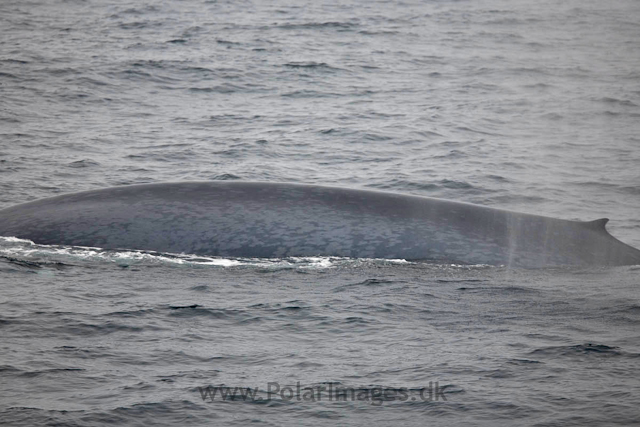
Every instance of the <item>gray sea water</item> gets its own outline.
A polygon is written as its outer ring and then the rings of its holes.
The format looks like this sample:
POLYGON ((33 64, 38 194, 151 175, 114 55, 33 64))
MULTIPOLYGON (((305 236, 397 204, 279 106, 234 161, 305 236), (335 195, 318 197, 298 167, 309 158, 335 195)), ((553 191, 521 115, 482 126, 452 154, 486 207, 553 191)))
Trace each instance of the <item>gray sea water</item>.
MULTIPOLYGON (((134 183, 228 179, 326 184, 438 197, 567 219, 612 218, 607 227, 614 237, 640 247, 640 8, 637 0, 587 1, 284 1, 3 0, 0 4, 0 208, 58 194, 134 183)), ((461 425, 586 426, 640 424, 640 296, 638 291, 640 267, 533 270, 359 259, 317 258, 257 260, 45 246, 0 237, 0 424, 21 426, 184 425, 461 425)))

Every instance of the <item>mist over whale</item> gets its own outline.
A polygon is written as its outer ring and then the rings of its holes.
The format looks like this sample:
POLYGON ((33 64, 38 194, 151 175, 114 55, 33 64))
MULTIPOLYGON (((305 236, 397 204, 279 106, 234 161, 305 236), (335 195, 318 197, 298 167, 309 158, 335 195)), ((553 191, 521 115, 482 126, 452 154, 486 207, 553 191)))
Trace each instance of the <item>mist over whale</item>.
POLYGON ((131 249, 216 256, 273 258, 309 256, 330 256, 364 258, 396 258, 470 264, 506 265, 531 268, 566 265, 625 265, 640 264, 640 251, 617 240, 605 230, 606 219, 584 222, 558 219, 439 199, 375 191, 297 184, 229 181, 211 181, 134 185, 63 195, 18 205, 0 211, 0 235, 29 239, 36 243, 99 247, 107 249, 131 249))

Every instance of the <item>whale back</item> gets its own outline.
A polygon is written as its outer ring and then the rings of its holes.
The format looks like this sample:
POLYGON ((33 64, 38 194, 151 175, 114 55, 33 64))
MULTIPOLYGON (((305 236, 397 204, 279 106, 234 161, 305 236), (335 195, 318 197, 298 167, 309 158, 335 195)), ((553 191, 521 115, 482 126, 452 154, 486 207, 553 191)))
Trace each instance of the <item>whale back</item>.
POLYGON ((375 191, 295 184, 224 181, 134 185, 63 195, 20 205, 0 211, 0 234, 28 239, 36 243, 102 247, 108 249, 134 249, 219 256, 260 257, 313 256, 319 255, 367 258, 401 258, 411 260, 537 267, 556 265, 615 265, 640 263, 640 251, 617 240, 605 230, 606 218, 588 222, 570 221, 508 211, 453 201, 375 191))

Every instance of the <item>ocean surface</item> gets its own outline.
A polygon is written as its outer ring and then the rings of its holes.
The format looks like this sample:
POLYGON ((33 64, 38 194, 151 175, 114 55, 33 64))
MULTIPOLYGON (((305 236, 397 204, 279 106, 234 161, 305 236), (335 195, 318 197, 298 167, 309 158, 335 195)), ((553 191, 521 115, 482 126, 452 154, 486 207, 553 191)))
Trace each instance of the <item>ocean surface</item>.
MULTIPOLYGON (((610 218, 609 232, 624 242, 640 248, 640 2, 633 0, 502 1, 389 1, 3 0, 0 4, 0 208, 65 193, 138 183, 204 180, 242 180, 320 184, 430 196, 567 219, 610 218)), ((328 258, 224 259, 178 254, 41 246, 6 236, 0 239, 0 424, 10 426, 127 426, 224 425, 315 426, 319 425, 590 426, 640 424, 640 266, 527 270, 477 265, 445 265, 389 260, 328 258)))

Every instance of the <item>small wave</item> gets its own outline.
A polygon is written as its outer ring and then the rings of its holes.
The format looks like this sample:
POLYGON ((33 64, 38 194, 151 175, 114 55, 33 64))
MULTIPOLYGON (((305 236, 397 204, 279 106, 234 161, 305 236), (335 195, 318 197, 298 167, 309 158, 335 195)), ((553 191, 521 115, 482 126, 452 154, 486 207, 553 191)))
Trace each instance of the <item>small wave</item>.
POLYGON ((21 377, 30 378, 34 378, 39 376, 50 375, 64 375, 69 372, 80 371, 85 371, 85 369, 79 368, 51 368, 53 369, 48 369, 32 371, 25 371, 20 374, 21 377))
POLYGON ((197 318, 201 317, 212 318, 217 320, 221 320, 225 319, 230 320, 244 320, 247 318, 248 314, 242 310, 227 309, 219 308, 206 308, 197 304, 191 304, 193 305, 181 306, 169 306, 170 313, 168 314, 172 317, 187 318, 197 318))
POLYGON ((99 166, 101 164, 97 162, 90 159, 82 159, 84 160, 80 160, 69 163, 67 166, 71 168, 83 168, 95 166, 99 166))
POLYGON ((105 316, 112 316, 118 318, 130 318, 141 317, 155 313, 155 309, 140 309, 138 310, 120 311, 108 313, 105 314, 105 316))
POLYGON ((316 70, 321 71, 341 71, 340 68, 333 67, 323 62, 317 63, 319 62, 310 61, 312 62, 289 62, 284 64, 285 67, 296 69, 316 70))
POLYGON ((243 43, 231 41, 229 40, 219 39, 215 41, 218 43, 218 44, 231 46, 232 45, 240 45, 243 43))
POLYGON ((333 291, 337 293, 342 292, 355 290, 362 287, 367 287, 365 288, 374 287, 382 287, 394 284, 398 284, 403 282, 393 280, 371 278, 360 282, 347 284, 336 287, 333 291))
MULTIPOLYGON (((525 294, 538 293, 537 290, 516 286, 496 287, 488 286, 490 287, 484 286, 480 287, 461 287, 457 290, 473 293, 484 293, 492 295, 504 295, 525 294)), ((449 282, 451 281, 457 283, 465 280, 438 280, 438 282, 449 282)), ((487 281, 478 279, 476 280, 472 279, 466 281, 471 282, 485 282, 487 281)))
POLYGON ((126 334, 138 334, 161 330, 162 328, 153 325, 137 326, 115 322, 102 322, 97 319, 93 322, 86 322, 68 318, 62 318, 62 320, 56 312, 56 317, 55 321, 49 321, 46 326, 39 329, 26 330, 32 333, 34 337, 41 337, 43 333, 50 337, 57 336, 71 337, 69 336, 90 337, 102 336, 121 333, 126 334))
POLYGON ((627 305, 620 307, 614 309, 613 312, 620 313, 638 315, 640 315, 640 305, 636 304, 629 304, 631 305, 627 305))
POLYGON ((160 21, 150 21, 142 21, 122 22, 118 24, 118 27, 123 30, 140 30, 150 28, 159 28, 165 25, 165 23, 160 21))
POLYGON ((356 25, 351 23, 345 22, 339 22, 331 21, 329 22, 312 22, 300 24, 288 24, 276 25, 276 28, 283 29, 335 29, 344 31, 347 30, 352 30, 356 25))
POLYGON ((640 354, 630 353, 626 353, 622 351, 617 347, 612 347, 601 344, 587 343, 583 344, 568 346, 559 346, 547 347, 536 349, 530 352, 531 355, 542 356, 552 356, 556 357, 560 356, 569 357, 580 357, 584 356, 589 357, 618 357, 622 356, 633 357, 640 357, 640 354))
POLYGON ((208 87, 193 87, 189 88, 189 91, 197 93, 210 93, 229 94, 243 91, 246 89, 241 86, 230 84, 223 84, 218 86, 208 87))
POLYGON ((212 180, 239 180, 243 178, 240 176, 228 173, 223 173, 225 174, 216 175, 210 178, 212 180))
POLYGON ((599 101, 608 104, 612 104, 621 106, 626 107, 637 107, 638 105, 631 101, 630 100, 613 98, 609 97, 604 97, 597 100, 599 101))
POLYGON ((331 98, 343 96, 338 93, 327 93, 311 90, 304 90, 298 90, 291 92, 282 93, 281 96, 287 98, 331 98))
POLYGON ((527 89, 546 90, 554 87, 552 84, 539 82, 540 83, 528 84, 522 86, 527 89))
POLYGON ((366 36, 392 36, 400 33, 398 32, 400 31, 392 30, 362 30, 357 33, 366 36))
POLYGON ((542 362, 536 360, 526 359, 511 359, 507 361, 508 364, 517 365, 529 365, 542 364, 542 362))
POLYGON ((1 63, 18 64, 23 65, 29 64, 29 61, 15 59, 7 58, 9 59, 4 59, 0 60, 0 64, 1 63))
POLYGON ((467 182, 463 181, 457 181, 445 179, 442 180, 438 182, 445 188, 458 189, 471 189, 475 187, 471 184, 467 182))
POLYGON ((204 425, 211 422, 211 415, 207 413, 206 416, 201 414, 202 407, 195 403, 184 400, 179 401, 170 401, 139 403, 130 403, 124 406, 118 406, 113 409, 103 410, 94 408, 90 410, 49 409, 23 406, 10 407, 1 411, 0 415, 5 425, 67 425, 71 426, 88 425, 103 425, 107 424, 118 425, 181 425, 185 423, 185 414, 196 414, 189 417, 197 422, 193 425, 204 425))
POLYGON ((496 175, 488 174, 490 175, 486 175, 486 178, 497 181, 507 183, 512 181, 508 178, 504 177, 500 175, 496 175))
MULTIPOLYGON (((31 270, 35 270, 40 269, 45 267, 57 269, 61 269, 68 266, 66 264, 59 262, 34 262, 11 257, 7 256, 0 255, 0 259, 2 259, 11 265, 16 266, 23 269, 31 270)), ((0 268, 0 271, 8 271, 4 268, 0 268)))

